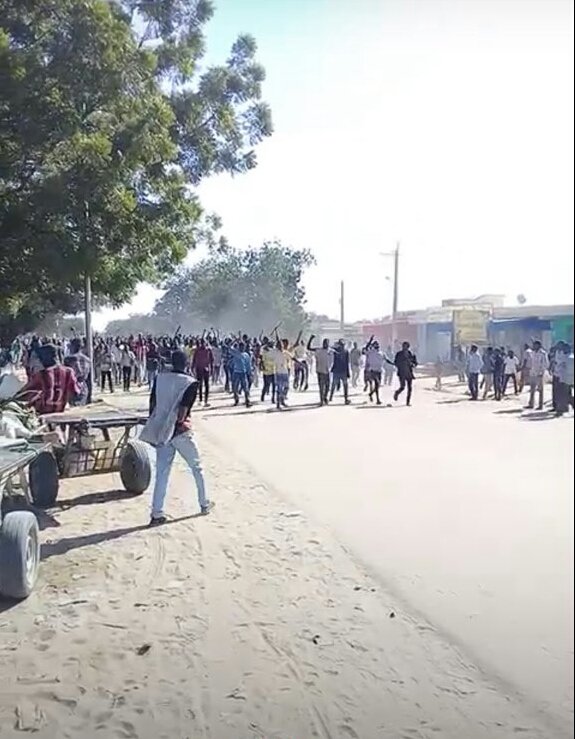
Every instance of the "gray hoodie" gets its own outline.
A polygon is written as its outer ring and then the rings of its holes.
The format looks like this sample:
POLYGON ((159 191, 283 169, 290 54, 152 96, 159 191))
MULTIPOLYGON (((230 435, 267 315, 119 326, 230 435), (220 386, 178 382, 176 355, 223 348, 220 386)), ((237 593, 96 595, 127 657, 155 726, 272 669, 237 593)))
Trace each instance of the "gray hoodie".
POLYGON ((167 444, 173 437, 180 405, 185 392, 195 381, 191 376, 183 373, 170 372, 158 375, 155 388, 156 398, 156 404, 140 436, 141 440, 155 447, 167 444))

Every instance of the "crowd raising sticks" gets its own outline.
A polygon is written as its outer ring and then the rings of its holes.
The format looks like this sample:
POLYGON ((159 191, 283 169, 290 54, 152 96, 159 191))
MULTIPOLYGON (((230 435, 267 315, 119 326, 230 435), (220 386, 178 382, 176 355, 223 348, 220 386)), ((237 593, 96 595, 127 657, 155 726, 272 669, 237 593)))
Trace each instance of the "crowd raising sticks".
MULTIPOLYGON (((289 392, 307 393, 315 369, 319 406, 328 406, 340 392, 345 405, 351 405, 350 388, 357 389, 363 372, 363 390, 369 402, 382 405, 383 388, 391 386, 396 373, 399 383, 392 396, 396 403, 404 394, 406 405, 411 405, 417 358, 406 341, 397 352, 383 351, 374 336, 361 348, 356 341, 350 347, 342 338, 332 346, 326 337, 317 346, 313 335, 304 343, 301 331, 293 341, 280 336, 278 325, 266 336, 253 337, 243 333, 222 335, 213 329, 194 336, 183 335, 179 329, 173 337, 96 337, 92 348, 93 368, 85 342, 79 338, 61 339, 17 338, 8 349, 0 349, 0 371, 24 370, 28 381, 19 395, 41 414, 60 412, 68 405, 83 405, 91 403, 95 385, 103 395, 120 389, 129 394, 134 386, 150 388, 149 417, 140 438, 156 449, 156 471, 150 525, 165 523, 164 504, 170 472, 176 452, 184 458, 193 473, 201 514, 208 514, 215 503, 208 498, 199 453, 191 428, 190 413, 196 401, 209 408, 212 388, 217 385, 232 397, 235 407, 241 403, 250 408, 256 393, 261 403, 270 402, 279 412, 288 408, 289 392)), ((526 389, 530 390, 527 408, 543 410, 546 374, 552 375, 551 408, 558 417, 566 413, 573 404, 574 357, 571 347, 561 340, 547 354, 540 341, 532 341, 518 358, 512 349, 470 346, 467 351, 457 347, 454 362, 459 380, 466 383, 469 400, 502 399, 510 388, 516 396, 526 389)), ((443 362, 436 364, 436 390, 442 390, 443 362)))
MULTIPOLYGON (((318 346, 313 335, 304 343, 301 331, 294 341, 281 336, 277 325, 268 335, 250 336, 244 333, 222 335, 213 328, 198 335, 184 335, 178 330, 174 336, 95 337, 93 348, 93 377, 85 341, 79 338, 16 339, 8 349, 0 350, 0 364, 24 368, 29 381, 28 391, 38 394, 38 371, 59 366, 71 368, 74 376, 58 371, 57 390, 65 380, 65 388, 57 398, 38 398, 38 406, 52 408, 63 404, 82 405, 91 401, 95 385, 103 393, 130 392, 133 387, 147 385, 151 390, 158 375, 171 368, 175 350, 185 357, 185 372, 194 379, 195 397, 205 408, 209 406, 212 387, 222 385, 237 407, 240 403, 249 408, 257 394, 261 403, 269 401, 279 410, 287 408, 289 391, 307 392, 315 370, 319 405, 329 405, 340 392, 345 405, 351 404, 350 388, 357 389, 363 377, 363 390, 370 402, 382 406, 382 388, 392 385, 394 374, 398 376, 398 386, 391 398, 396 402, 404 395, 406 404, 411 406, 414 375, 417 359, 408 342, 404 342, 396 353, 382 350, 374 336, 362 347, 356 342, 350 344, 341 339, 332 345, 325 337, 318 346)), ((548 372, 552 378, 552 409, 564 414, 572 403, 572 349, 560 340, 547 354, 539 340, 530 345, 525 345, 519 358, 513 350, 500 347, 457 349, 453 363, 461 382, 466 381, 470 400, 489 399, 501 400, 510 389, 517 395, 527 388, 530 392, 528 407, 542 409, 544 405, 544 379, 548 372)), ((436 389, 441 389, 444 363, 439 361, 435 364, 436 389)))

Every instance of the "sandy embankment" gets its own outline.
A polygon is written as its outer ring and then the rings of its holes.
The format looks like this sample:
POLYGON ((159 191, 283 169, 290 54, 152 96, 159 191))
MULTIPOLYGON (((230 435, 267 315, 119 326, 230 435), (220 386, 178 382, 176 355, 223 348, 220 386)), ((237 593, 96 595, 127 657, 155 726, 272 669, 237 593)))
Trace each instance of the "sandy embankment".
POLYGON ((210 518, 189 517, 197 509, 190 479, 180 468, 174 473, 169 500, 169 513, 182 519, 155 530, 146 530, 148 498, 126 499, 115 475, 64 483, 60 503, 43 533, 45 558, 37 591, 26 603, 0 612, 0 737, 19 737, 26 731, 41 737, 106 737, 242 739, 248 737, 303 739, 310 737, 357 737, 361 739, 472 739, 520 736, 530 739, 551 739, 551 729, 538 727, 514 698, 489 682, 431 627, 401 611, 377 581, 371 580, 327 532, 314 525, 254 479, 253 474, 200 434, 208 481, 218 507, 210 518))

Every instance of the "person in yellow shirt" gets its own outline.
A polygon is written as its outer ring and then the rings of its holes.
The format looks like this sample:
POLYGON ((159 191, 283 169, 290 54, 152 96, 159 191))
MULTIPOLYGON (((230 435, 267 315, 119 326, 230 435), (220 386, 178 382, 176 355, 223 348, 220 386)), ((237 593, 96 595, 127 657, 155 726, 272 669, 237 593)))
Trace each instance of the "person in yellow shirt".
POLYGON ((260 358, 260 366, 263 378, 263 384, 261 396, 262 403, 271 390, 271 403, 275 402, 276 387, 275 378, 275 361, 274 354, 275 350, 272 344, 268 338, 264 337, 262 341, 262 346, 260 358))
POLYGON ((274 354, 275 375, 276 395, 276 405, 278 409, 287 407, 286 402, 289 386, 289 373, 293 357, 291 353, 288 349, 289 343, 287 339, 282 340, 278 339, 276 343, 276 348, 274 354))
POLYGON ((184 348, 184 352, 187 358, 187 367, 188 371, 191 369, 193 361, 194 354, 196 349, 195 343, 193 339, 188 339, 185 343, 184 348))

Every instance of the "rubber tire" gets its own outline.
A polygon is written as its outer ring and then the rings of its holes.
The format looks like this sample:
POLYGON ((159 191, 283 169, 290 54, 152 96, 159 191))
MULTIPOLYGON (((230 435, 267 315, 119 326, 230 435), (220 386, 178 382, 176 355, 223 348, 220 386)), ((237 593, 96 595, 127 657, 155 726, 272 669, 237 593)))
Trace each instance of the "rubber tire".
POLYGON ((36 518, 31 511, 14 511, 6 514, 0 527, 0 595, 17 600, 25 599, 31 594, 37 579, 40 560, 39 528, 36 518), (31 536, 35 559, 35 563, 31 573, 27 573, 27 564, 28 542, 31 536))
POLYGON ((136 495, 140 495, 149 487, 151 480, 152 470, 150 458, 146 444, 138 440, 131 440, 127 444, 122 457, 120 471, 121 479, 125 489, 130 493, 136 495))
POLYGON ((30 494, 34 505, 40 508, 46 508, 54 505, 57 498, 59 486, 59 471, 57 462, 54 454, 50 451, 43 451, 29 464, 29 478, 30 494))

